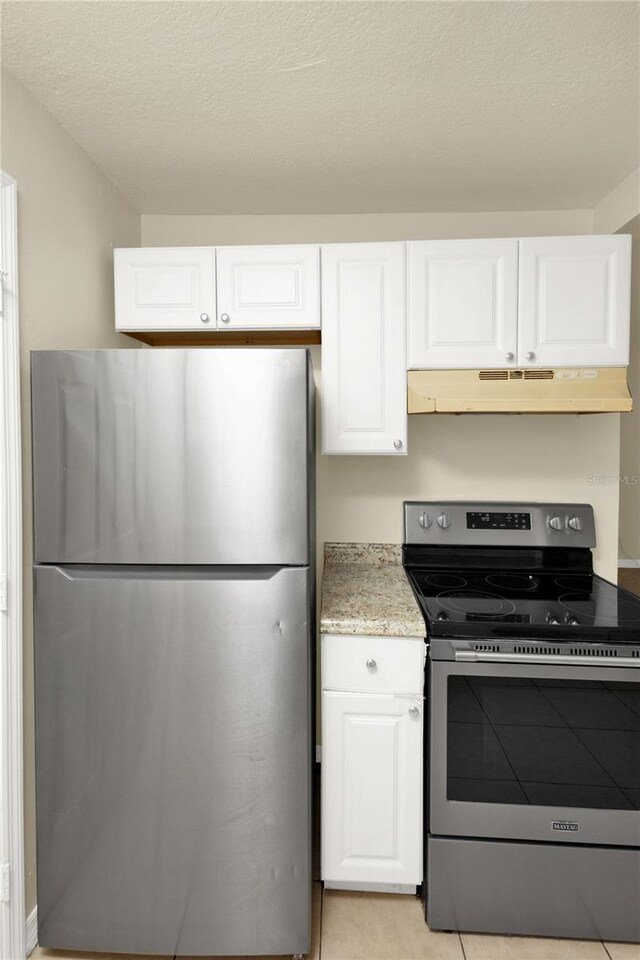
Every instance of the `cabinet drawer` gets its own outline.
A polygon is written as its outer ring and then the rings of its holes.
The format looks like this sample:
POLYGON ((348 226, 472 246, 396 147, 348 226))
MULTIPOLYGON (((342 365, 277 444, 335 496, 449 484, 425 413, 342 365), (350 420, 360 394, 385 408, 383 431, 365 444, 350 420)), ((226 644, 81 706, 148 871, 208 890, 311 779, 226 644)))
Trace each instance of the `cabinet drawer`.
POLYGON ((322 667, 323 689, 385 693, 407 693, 422 694, 424 683, 424 656, 425 648, 423 639, 414 638, 323 635, 323 660, 322 667))

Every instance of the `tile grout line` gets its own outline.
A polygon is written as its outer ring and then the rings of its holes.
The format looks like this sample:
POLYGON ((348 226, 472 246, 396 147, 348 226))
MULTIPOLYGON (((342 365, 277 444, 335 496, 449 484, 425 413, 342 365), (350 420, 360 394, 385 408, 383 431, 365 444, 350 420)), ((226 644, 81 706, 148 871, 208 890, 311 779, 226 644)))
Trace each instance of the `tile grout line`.
POLYGON ((467 957, 462 936, 460 932, 458 932, 458 935, 461 948, 463 957, 463 960, 467 960, 467 957))
POLYGON ((606 943, 602 940, 601 939, 601 943, 605 951, 606 955, 609 960, 613 960, 613 959, 607 947, 606 943))

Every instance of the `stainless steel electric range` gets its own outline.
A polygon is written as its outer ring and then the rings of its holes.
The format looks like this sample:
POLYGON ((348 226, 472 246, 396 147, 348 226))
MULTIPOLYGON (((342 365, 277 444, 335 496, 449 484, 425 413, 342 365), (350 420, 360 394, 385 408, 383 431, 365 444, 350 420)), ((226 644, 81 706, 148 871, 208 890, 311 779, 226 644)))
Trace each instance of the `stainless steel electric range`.
POLYGON ((429 649, 427 687, 429 726, 426 740, 427 802, 425 891, 427 924, 435 929, 640 941, 640 598, 593 574, 591 548, 595 546, 594 514, 591 505, 490 502, 406 502, 403 565, 425 618, 429 649))

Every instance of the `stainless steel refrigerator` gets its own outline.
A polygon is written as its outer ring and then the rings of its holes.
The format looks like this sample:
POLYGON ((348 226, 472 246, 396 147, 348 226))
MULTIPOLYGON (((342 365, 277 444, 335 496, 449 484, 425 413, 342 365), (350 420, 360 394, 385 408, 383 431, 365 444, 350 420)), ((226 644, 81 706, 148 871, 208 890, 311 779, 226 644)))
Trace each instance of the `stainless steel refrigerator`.
POLYGON ((311 700, 313 603, 314 469, 313 378, 307 350, 203 348, 33 352, 32 357, 32 424, 33 428, 38 924, 40 945, 74 950, 179 955, 304 954, 309 949, 311 881, 311 700))

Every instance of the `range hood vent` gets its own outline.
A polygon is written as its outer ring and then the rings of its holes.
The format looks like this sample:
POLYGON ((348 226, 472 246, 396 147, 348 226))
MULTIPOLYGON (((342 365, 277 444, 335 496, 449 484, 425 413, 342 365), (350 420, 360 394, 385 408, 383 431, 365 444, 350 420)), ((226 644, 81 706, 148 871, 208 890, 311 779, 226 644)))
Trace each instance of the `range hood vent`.
POLYGON ((408 410, 409 414, 426 413, 580 413, 629 412, 632 408, 632 399, 628 389, 626 368, 561 368, 563 369, 490 370, 409 370, 408 375, 408 410))
POLYGON ((510 380, 550 380, 555 378, 555 371, 549 369, 533 370, 527 370, 482 370, 477 373, 478 379, 482 381, 489 380, 499 380, 503 381, 510 380))

